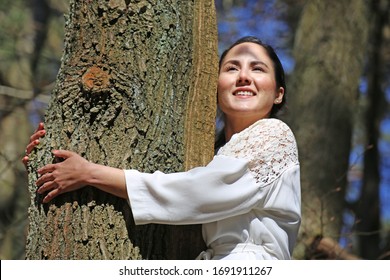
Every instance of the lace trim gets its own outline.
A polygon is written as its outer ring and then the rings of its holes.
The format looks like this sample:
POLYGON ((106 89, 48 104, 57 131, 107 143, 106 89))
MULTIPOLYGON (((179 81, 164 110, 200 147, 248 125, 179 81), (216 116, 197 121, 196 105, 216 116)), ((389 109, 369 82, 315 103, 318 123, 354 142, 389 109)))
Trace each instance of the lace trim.
POLYGON ((243 158, 249 160, 249 168, 257 183, 262 183, 266 184, 272 182, 277 178, 289 167, 294 164, 298 164, 298 153, 295 138, 290 128, 283 122, 277 119, 262 119, 255 123, 251 126, 239 133, 234 135, 229 142, 218 151, 218 155, 223 155, 238 158, 243 158))

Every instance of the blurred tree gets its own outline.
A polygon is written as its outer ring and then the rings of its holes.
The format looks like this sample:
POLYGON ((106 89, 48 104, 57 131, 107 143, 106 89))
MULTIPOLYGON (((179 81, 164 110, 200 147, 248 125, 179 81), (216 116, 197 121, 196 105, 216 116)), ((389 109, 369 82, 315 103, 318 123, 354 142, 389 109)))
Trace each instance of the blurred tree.
POLYGON ((362 190, 359 201, 352 208, 356 214, 356 232, 359 241, 358 246, 360 256, 365 259, 376 259, 382 254, 381 249, 381 235, 380 206, 379 190, 381 178, 380 173, 380 156, 379 152, 380 130, 380 124, 385 114, 386 105, 384 79, 385 76, 386 48, 388 52, 388 45, 384 45, 385 37, 385 29, 389 22, 389 16, 390 6, 389 1, 371 1, 370 6, 372 17, 370 24, 371 31, 370 33, 369 48, 366 71, 367 89, 367 102, 364 121, 366 136, 366 146, 368 147, 364 154, 363 171, 364 169, 363 178, 362 190))
POLYGON ((42 144, 31 157, 29 165, 29 188, 32 202, 29 210, 30 223, 26 253, 28 259, 192 259, 204 248, 199 226, 170 226, 158 225, 134 226, 131 211, 126 201, 88 187, 78 191, 60 196, 47 206, 42 204, 34 183, 37 178, 36 168, 52 161, 51 150, 57 148, 74 150, 91 161, 121 168, 135 168, 141 171, 150 172, 157 170, 168 172, 180 171, 207 163, 213 155, 213 133, 215 114, 215 98, 217 71, 217 35, 214 2, 206 0, 179 2, 132 1, 118 0, 88 2, 75 0, 70 3, 70 11, 66 21, 65 46, 61 67, 45 119, 47 133, 42 144))
POLYGON ((25 185, 26 178, 25 170, 20 161, 27 140, 31 131, 31 126, 29 120, 28 106, 33 98, 36 64, 41 46, 36 43, 43 41, 37 39, 45 32, 36 26, 45 26, 44 16, 36 17, 34 9, 42 9, 42 5, 31 7, 28 1, 22 0, 10 1, 6 0, 0 7, 0 102, 0 144, 0 189, 0 259, 24 259, 25 245, 25 237, 27 220, 28 194, 27 189, 20 186, 25 185))
POLYGON ((296 64, 289 82, 289 102, 292 113, 287 119, 296 135, 300 153, 302 188, 302 199, 303 221, 300 233, 300 243, 295 252, 296 258, 305 258, 305 251, 315 236, 326 236, 338 240, 341 231, 345 192, 354 117, 354 110, 358 96, 359 83, 363 67, 368 35, 368 16, 366 2, 352 0, 335 2, 331 3, 317 0, 308 0, 305 5, 295 36, 295 42, 293 51, 296 64))

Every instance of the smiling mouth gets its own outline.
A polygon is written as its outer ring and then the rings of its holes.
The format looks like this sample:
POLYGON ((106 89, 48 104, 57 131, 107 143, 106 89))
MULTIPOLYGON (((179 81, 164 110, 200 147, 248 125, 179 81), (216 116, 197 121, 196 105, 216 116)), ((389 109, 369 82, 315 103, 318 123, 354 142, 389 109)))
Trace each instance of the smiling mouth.
POLYGON ((250 91, 236 91, 238 92, 234 92, 233 95, 236 96, 255 96, 256 94, 250 91))

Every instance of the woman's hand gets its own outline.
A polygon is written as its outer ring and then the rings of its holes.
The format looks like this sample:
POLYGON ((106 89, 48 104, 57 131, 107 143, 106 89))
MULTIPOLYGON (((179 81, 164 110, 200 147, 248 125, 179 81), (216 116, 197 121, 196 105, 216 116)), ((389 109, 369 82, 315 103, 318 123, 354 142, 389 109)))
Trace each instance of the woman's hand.
POLYGON ((28 161, 29 159, 29 155, 34 148, 40 143, 39 138, 43 137, 46 133, 46 132, 44 129, 44 124, 42 123, 40 123, 37 128, 36 130, 30 138, 30 141, 27 146, 25 151, 25 155, 22 159, 22 161, 26 168, 27 168, 28 161))
POLYGON ((61 194, 79 189, 88 184, 88 177, 91 172, 89 170, 91 163, 74 152, 62 150, 55 150, 53 153, 55 157, 65 159, 61 162, 47 165, 37 170, 40 177, 35 183, 39 187, 37 191, 40 194, 48 192, 44 198, 42 203, 46 203, 61 194))

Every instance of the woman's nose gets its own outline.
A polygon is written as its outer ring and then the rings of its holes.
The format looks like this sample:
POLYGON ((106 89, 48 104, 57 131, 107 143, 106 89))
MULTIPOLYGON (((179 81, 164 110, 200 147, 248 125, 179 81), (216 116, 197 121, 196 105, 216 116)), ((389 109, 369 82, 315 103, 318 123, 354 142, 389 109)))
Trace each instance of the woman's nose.
POLYGON ((250 84, 252 81, 252 79, 248 70, 246 69, 241 69, 239 72, 237 79, 237 84, 250 84))

